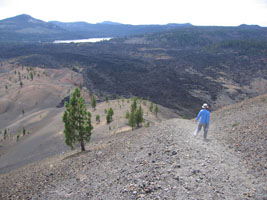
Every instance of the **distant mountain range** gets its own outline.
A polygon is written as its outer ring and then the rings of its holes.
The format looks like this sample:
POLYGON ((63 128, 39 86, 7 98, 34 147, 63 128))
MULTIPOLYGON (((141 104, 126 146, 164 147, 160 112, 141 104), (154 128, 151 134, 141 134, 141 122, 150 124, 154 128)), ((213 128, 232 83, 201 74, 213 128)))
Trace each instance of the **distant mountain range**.
POLYGON ((49 22, 53 24, 54 24, 72 33, 77 34, 81 36, 86 38, 95 37, 117 37, 142 34, 151 33, 162 31, 171 30, 178 27, 184 27, 193 26, 190 24, 178 24, 156 25, 135 25, 123 24, 106 21, 102 23, 92 24, 91 24, 84 22, 78 22, 66 23, 54 21, 49 22))
POLYGON ((26 15, 21 15, 14 17, 5 19, 0 21, 0 42, 27 42, 31 41, 35 42, 42 41, 51 41, 55 39, 64 38, 70 38, 75 36, 72 34, 60 27, 52 23, 45 22, 31 17, 32 16, 26 15))
POLYGON ((0 42, 51 42, 55 40, 92 38, 105 37, 118 37, 141 34, 152 33, 174 29, 178 27, 188 27, 193 26, 190 24, 178 24, 156 25, 135 25, 123 24, 107 21, 102 23, 92 24, 85 22, 74 22, 66 23, 55 21, 45 22, 41 20, 37 19, 25 14, 13 17, 2 20, 0 20, 0 42))

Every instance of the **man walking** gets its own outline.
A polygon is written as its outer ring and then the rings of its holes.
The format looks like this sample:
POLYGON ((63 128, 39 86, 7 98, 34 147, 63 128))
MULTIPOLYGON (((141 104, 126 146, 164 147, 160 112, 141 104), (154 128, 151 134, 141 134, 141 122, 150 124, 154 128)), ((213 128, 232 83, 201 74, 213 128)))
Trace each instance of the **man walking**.
POLYGON ((203 109, 199 112, 197 117, 196 120, 197 122, 200 117, 200 121, 198 125, 197 129, 194 134, 196 136, 197 136, 199 132, 200 132, 202 127, 204 128, 204 140, 206 140, 207 136, 207 134, 209 126, 210 117, 210 113, 208 109, 208 106, 205 102, 202 107, 203 109))

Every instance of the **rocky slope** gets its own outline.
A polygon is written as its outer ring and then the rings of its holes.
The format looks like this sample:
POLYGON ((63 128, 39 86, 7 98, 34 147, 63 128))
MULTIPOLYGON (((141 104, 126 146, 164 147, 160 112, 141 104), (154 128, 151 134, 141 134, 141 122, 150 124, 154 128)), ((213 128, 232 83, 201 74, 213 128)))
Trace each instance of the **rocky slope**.
POLYGON ((261 179, 266 180, 267 158, 266 143, 267 145, 267 95, 263 95, 258 97, 241 102, 237 104, 228 106, 213 113, 214 118, 216 137, 218 139, 225 144, 229 148, 234 150, 236 154, 240 156, 244 161, 250 173, 253 173, 257 178, 261 179))
POLYGON ((253 144, 246 141, 240 134, 244 132, 253 142, 254 148, 266 141, 266 126, 249 126, 250 130, 257 133, 262 131, 263 139, 258 139, 258 134, 246 134, 246 126, 248 121, 261 124, 262 117, 266 114, 267 100, 266 95, 218 111, 211 116, 213 120, 208 136, 208 141, 204 142, 201 135, 193 137, 193 133, 197 125, 191 120, 173 119, 164 121, 149 128, 142 128, 135 131, 115 134, 108 138, 87 145, 87 151, 83 153, 73 152, 47 159, 41 162, 30 165, 0 176, 0 192, 3 199, 138 199, 266 199, 266 156, 266 145, 256 150, 249 147, 253 144), (250 162, 257 161, 254 168, 261 172, 259 176, 251 170, 244 155, 251 153, 250 162), (239 153, 232 148, 231 138, 245 149, 239 153), (264 156, 262 160, 254 156, 255 151, 264 156), (234 124, 236 120, 240 121, 240 129, 234 124))

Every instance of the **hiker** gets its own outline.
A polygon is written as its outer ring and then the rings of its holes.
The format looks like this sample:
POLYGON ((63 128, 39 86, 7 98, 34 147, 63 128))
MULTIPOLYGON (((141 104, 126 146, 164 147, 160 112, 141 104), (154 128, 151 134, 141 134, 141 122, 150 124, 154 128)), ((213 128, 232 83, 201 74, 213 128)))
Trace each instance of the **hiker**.
POLYGON ((206 140, 207 136, 207 134, 209 126, 210 117, 210 113, 208 109, 208 106, 205 102, 202 107, 203 109, 199 112, 197 117, 196 120, 197 122, 200 117, 200 121, 196 130, 194 134, 196 136, 197 136, 199 132, 200 132, 202 127, 204 128, 204 140, 206 140))

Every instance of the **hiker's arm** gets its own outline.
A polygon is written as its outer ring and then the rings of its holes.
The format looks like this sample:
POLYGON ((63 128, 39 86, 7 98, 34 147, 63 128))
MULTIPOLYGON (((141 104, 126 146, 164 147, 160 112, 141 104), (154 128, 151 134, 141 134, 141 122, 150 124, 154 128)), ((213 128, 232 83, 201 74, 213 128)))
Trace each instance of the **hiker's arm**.
POLYGON ((200 118, 201 114, 201 110, 198 114, 197 119, 196 117, 196 121, 200 118))

